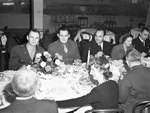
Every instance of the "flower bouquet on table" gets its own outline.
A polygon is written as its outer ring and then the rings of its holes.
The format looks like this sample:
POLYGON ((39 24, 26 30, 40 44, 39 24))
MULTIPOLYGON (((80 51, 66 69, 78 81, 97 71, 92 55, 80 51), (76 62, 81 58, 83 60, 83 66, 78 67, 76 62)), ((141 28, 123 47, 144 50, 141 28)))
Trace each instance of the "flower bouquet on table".
POLYGON ((120 77, 121 80, 122 78, 124 73, 128 72, 127 71, 124 65, 123 60, 112 60, 114 61, 110 61, 109 65, 110 63, 110 70, 113 74, 113 78, 111 79, 115 79, 113 80, 118 81, 120 77))
POLYGON ((55 57, 50 56, 52 55, 50 54, 46 51, 44 52, 42 53, 44 54, 38 53, 36 54, 33 64, 30 66, 36 69, 38 73, 39 72, 43 72, 45 74, 52 74, 52 73, 55 69, 56 67, 60 65, 62 60, 62 56, 57 53, 53 56, 55 57))

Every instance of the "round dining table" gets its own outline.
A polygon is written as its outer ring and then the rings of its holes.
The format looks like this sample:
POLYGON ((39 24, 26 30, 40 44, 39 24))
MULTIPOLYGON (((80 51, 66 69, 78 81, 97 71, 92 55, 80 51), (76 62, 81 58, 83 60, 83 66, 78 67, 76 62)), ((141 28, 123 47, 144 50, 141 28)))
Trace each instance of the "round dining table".
MULTIPOLYGON (((70 66, 70 69, 65 72, 60 72, 59 75, 55 76, 54 76, 50 74, 46 74, 40 73, 39 76, 39 87, 37 91, 35 93, 34 97, 38 99, 52 99, 56 101, 71 99, 80 97, 89 93, 95 86, 88 78, 88 74, 87 70, 84 69, 86 68, 78 68, 80 67, 74 68, 74 66, 70 66)), ((0 104, 0 109, 1 109, 10 105, 11 104, 7 102, 2 92, 4 88, 10 81, 8 81, 4 82, 0 81, 1 90, 0 91, 1 92, 0 95, 1 99, 0 104)), ((74 107, 70 108, 58 108, 59 112, 59 113, 63 113, 71 111, 78 108, 79 107, 74 107)), ((91 106, 87 106, 82 108, 78 111, 81 112, 80 110, 86 110, 91 109, 91 106)), ((3 73, 7 73, 10 71, 6 71, 3 73)), ((12 75, 11 73, 10 75, 12 75)))

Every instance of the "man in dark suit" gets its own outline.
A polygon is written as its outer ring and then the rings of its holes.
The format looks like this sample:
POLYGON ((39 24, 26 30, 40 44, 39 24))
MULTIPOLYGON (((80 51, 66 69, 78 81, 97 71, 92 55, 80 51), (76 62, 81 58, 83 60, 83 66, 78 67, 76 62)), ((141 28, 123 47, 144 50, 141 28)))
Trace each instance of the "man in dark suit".
POLYGON ((104 36, 106 35, 106 31, 104 29, 100 28, 98 29, 97 29, 94 35, 94 39, 93 37, 92 40, 85 48, 84 46, 84 53, 82 53, 82 60, 84 63, 87 59, 87 56, 88 52, 87 52, 90 47, 90 54, 94 56, 94 55, 98 53, 102 55, 103 57, 103 55, 110 56, 111 56, 112 47, 110 43, 106 41, 104 41, 104 36))
POLYGON ((0 108, 0 113, 58 113, 58 108, 56 102, 53 100, 37 100, 34 96, 35 92, 37 89, 39 84, 38 80, 38 76, 35 71, 34 71, 30 69, 22 68, 23 69, 19 69, 13 77, 12 81, 11 82, 12 88, 15 94, 17 95, 16 100, 15 100, 10 104, 11 105, 5 108, 1 109, 0 108))
POLYGON ((140 53, 136 50, 132 50, 132 51, 128 53, 126 59, 127 59, 127 63, 131 69, 124 75, 122 79, 120 79, 118 85, 119 83, 119 98, 120 106, 123 110, 124 108, 124 113, 132 113, 132 109, 135 104, 135 103, 140 102, 146 100, 150 100, 150 68, 148 68, 142 65, 141 62, 141 58, 140 53))
POLYGON ((97 29, 93 39, 91 42, 90 47, 92 56, 93 55, 94 55, 98 52, 102 52, 102 54, 109 56, 111 55, 111 52, 112 48, 110 43, 106 41, 104 41, 104 36, 106 35, 106 31, 103 29, 97 29))
POLYGON ((149 48, 149 46, 146 39, 148 39, 149 33, 149 29, 145 27, 143 28, 142 29, 139 36, 132 41, 134 42, 132 42, 135 49, 139 51, 143 57, 146 56, 147 56, 147 52, 149 48))

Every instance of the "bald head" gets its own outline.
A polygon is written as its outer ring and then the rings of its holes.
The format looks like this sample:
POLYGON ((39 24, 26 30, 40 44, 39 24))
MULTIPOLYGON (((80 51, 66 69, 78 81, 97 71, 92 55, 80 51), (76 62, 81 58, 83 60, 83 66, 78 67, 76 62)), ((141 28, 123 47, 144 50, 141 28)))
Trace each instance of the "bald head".
POLYGON ((38 83, 38 77, 35 71, 27 69, 21 69, 19 70, 18 70, 16 74, 15 74, 11 83, 12 85, 12 87, 15 93, 19 96, 23 97, 27 97, 33 95, 37 87, 38 83))

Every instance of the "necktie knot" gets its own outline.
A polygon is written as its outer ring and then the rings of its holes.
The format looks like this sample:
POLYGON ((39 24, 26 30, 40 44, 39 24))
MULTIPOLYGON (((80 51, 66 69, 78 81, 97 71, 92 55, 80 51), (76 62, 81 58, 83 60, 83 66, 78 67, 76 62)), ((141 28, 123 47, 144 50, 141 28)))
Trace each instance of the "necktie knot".
POLYGON ((67 47, 66 46, 65 44, 64 46, 64 50, 66 54, 68 51, 67 47))

